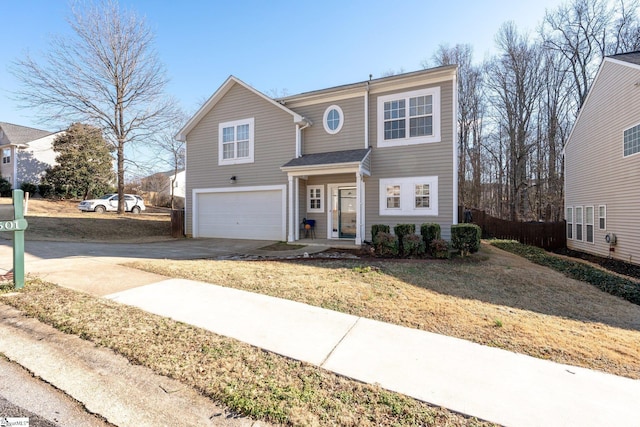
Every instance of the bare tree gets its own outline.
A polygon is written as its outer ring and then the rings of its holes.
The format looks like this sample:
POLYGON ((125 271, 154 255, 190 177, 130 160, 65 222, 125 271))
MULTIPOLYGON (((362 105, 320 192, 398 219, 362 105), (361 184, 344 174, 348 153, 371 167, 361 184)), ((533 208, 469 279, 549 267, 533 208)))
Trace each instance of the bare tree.
MULTIPOLYGON (((459 202, 466 206, 480 207, 482 164, 481 157, 482 127, 485 105, 482 85, 483 81, 482 67, 473 64, 473 49, 471 45, 465 44, 450 48, 445 45, 441 45, 431 59, 436 66, 442 66, 455 64, 459 65, 458 78, 458 146, 459 168, 458 172, 459 194, 459 202)), ((423 68, 431 66, 429 62, 423 61, 423 68)))
POLYGON ((68 21, 74 33, 71 37, 53 37, 49 50, 41 64, 27 54, 24 59, 14 62, 13 72, 22 84, 17 96, 23 106, 36 109, 43 118, 90 123, 102 128, 109 143, 113 145, 117 154, 117 172, 119 200, 118 213, 124 212, 124 201, 125 145, 147 138, 164 127, 171 105, 163 96, 167 81, 164 70, 153 48, 154 35, 143 19, 130 10, 123 10, 115 0, 105 0, 83 7, 75 3, 68 21))
POLYGON ((529 179, 527 167, 532 146, 531 124, 542 87, 540 76, 541 49, 539 45, 529 42, 528 37, 519 34, 514 23, 508 22, 502 26, 496 38, 500 53, 488 66, 487 84, 492 94, 493 106, 497 111, 498 126, 503 130, 506 138, 508 158, 507 173, 509 180, 509 216, 511 220, 523 219, 527 207, 525 202, 529 179))

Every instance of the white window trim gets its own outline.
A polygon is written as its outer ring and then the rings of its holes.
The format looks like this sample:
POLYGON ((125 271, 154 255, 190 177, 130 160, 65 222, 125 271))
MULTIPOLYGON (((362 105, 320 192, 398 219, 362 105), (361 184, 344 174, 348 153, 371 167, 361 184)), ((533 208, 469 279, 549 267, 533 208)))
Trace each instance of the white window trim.
POLYGON ((595 244, 595 206, 584 206, 584 241, 588 243, 595 244), (591 235, 592 240, 588 240, 588 234, 587 230, 590 225, 592 228, 592 237, 591 235), (588 221, 587 209, 591 209, 591 225, 588 221))
POLYGON ((638 123, 634 125, 624 129, 623 129, 622 133, 623 133, 622 143, 623 142, 622 146, 622 150, 623 158, 626 158, 634 156, 640 154, 640 151, 637 151, 633 153, 629 154, 625 154, 625 149, 624 144, 625 146, 624 139, 624 134, 625 132, 634 128, 640 126, 640 123, 638 123))
POLYGON ((324 185, 313 185, 311 186, 307 186, 307 213, 324 213, 325 200, 324 197, 324 185), (310 190, 316 190, 320 188, 320 208, 311 208, 311 199, 310 190))
POLYGON ((576 229, 575 228, 574 240, 579 241, 585 241, 584 214, 584 207, 582 206, 577 206, 575 207, 574 208, 574 214, 575 222, 574 222, 576 229), (579 224, 581 227, 581 235, 579 239, 577 233, 578 228, 577 227, 579 224), (580 209, 580 217, 578 217, 577 210, 580 209))
POLYGON ((574 225, 574 208, 572 207, 567 207, 567 225, 568 225, 566 233, 567 233, 567 239, 570 240, 574 240, 575 238, 575 234, 573 229, 574 225), (571 230, 571 236, 569 236, 569 231, 568 233, 569 227, 571 230), (569 219, 569 210, 571 210, 571 214, 569 219))
POLYGON ((440 95, 440 87, 431 88, 418 90, 390 95, 380 96, 377 101, 377 147, 391 147, 420 144, 441 142, 440 121, 441 112, 440 95), (407 122, 405 138, 401 139, 384 140, 384 102, 402 99, 406 99, 406 109, 409 110, 409 98, 432 95, 432 126, 433 134, 429 136, 414 137, 410 137, 409 126, 408 127, 409 116, 407 112, 406 118, 407 122))
POLYGON ((601 230, 606 230, 607 224, 607 220, 606 205, 599 205, 598 208, 598 229, 601 230), (600 219, 603 218, 604 218, 604 227, 600 227, 600 219), (602 217, 600 214, 600 209, 603 208, 604 208, 604 214, 602 217))
POLYGON ((384 216, 438 216, 438 176, 426 176, 422 177, 389 178, 380 179, 379 184, 379 215, 384 216), (415 208, 415 185, 419 184, 429 184, 430 208, 415 208), (390 185, 400 185, 400 208, 387 208, 386 197, 386 187, 390 185))
MULTIPOLYGON (((230 165, 250 163, 254 163, 254 118, 247 118, 247 119, 225 122, 219 124, 218 143, 218 165, 230 165), (236 127, 240 125, 244 125, 249 124, 249 157, 240 158, 224 159, 223 156, 223 129, 229 127, 236 127)), ((236 152, 237 154, 237 141, 234 143, 236 152)))
POLYGON ((325 131, 329 134, 337 134, 342 129, 344 122, 344 115, 343 111, 339 106, 335 105, 330 105, 325 111, 323 117, 323 126, 325 131), (334 109, 338 112, 340 121, 338 127, 334 130, 330 129, 327 124, 327 119, 330 111, 334 110, 334 109))

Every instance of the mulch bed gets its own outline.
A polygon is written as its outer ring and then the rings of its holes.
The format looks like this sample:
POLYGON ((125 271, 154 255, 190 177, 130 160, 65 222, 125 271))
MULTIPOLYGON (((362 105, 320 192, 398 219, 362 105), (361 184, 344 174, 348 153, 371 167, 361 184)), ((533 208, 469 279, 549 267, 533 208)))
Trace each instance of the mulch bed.
POLYGON ((554 252, 556 253, 567 256, 584 260, 598 265, 610 271, 637 279, 640 279, 640 265, 636 265, 612 258, 607 258, 581 252, 568 249, 563 249, 554 252))

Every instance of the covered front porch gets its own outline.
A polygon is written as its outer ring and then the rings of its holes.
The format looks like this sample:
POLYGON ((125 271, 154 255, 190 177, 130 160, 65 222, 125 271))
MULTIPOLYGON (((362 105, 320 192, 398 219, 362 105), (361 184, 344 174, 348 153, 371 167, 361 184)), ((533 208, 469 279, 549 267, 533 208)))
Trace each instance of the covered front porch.
POLYGON ((281 168, 288 176, 288 229, 287 242, 294 242, 303 239, 330 241, 332 245, 344 243, 361 246, 365 233, 365 220, 364 197, 365 177, 370 176, 370 149, 359 149, 306 155, 293 159, 281 168))

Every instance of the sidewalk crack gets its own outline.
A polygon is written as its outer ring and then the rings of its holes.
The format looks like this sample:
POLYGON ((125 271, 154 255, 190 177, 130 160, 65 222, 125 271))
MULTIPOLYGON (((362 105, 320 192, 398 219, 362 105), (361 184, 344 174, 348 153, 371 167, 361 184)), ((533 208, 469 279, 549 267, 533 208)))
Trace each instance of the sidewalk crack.
POLYGON ((332 355, 335 351, 337 348, 355 327, 358 323, 362 317, 358 317, 356 320, 331 350, 319 365, 320 367, 324 367, 324 365, 332 355))

